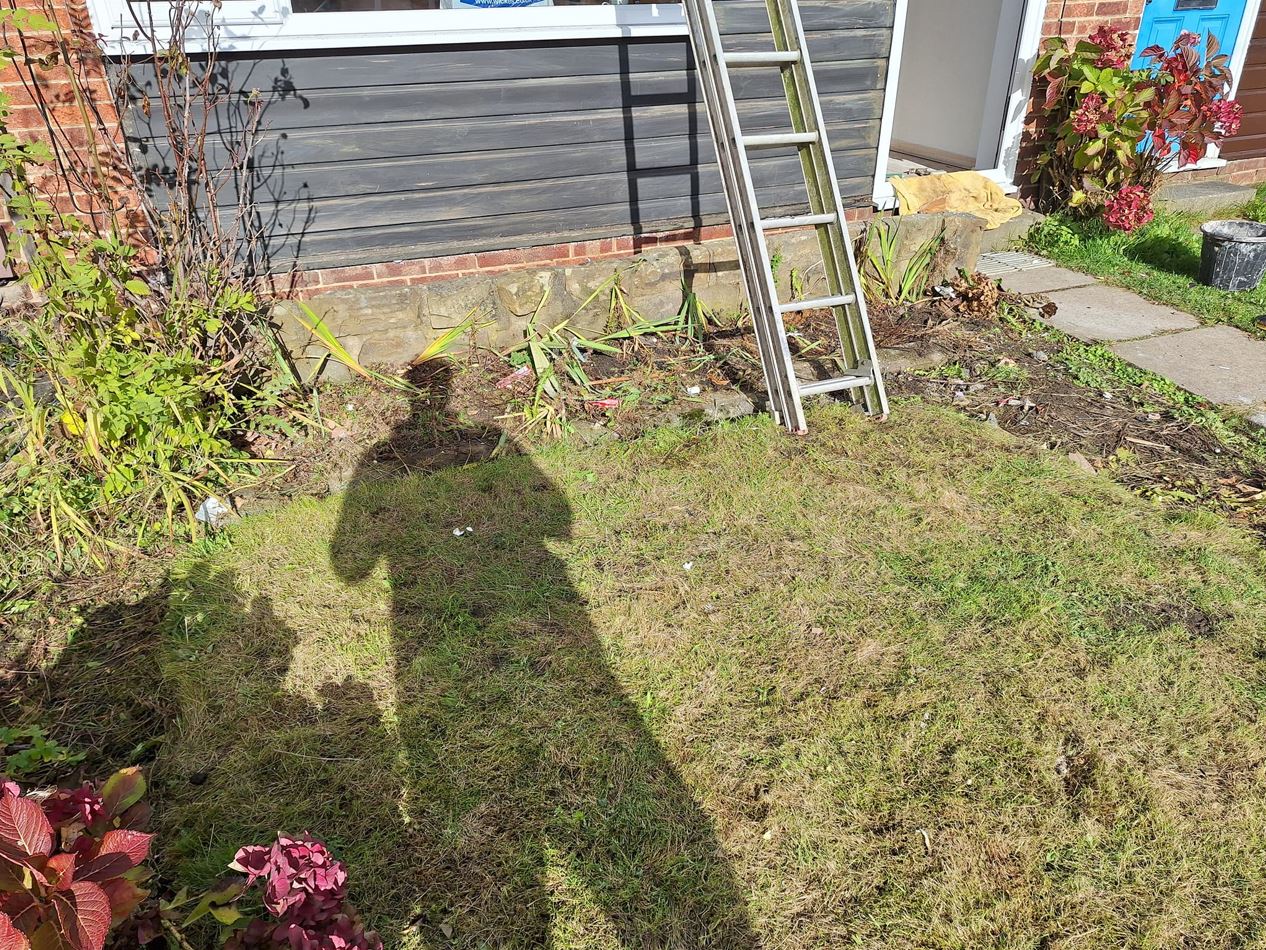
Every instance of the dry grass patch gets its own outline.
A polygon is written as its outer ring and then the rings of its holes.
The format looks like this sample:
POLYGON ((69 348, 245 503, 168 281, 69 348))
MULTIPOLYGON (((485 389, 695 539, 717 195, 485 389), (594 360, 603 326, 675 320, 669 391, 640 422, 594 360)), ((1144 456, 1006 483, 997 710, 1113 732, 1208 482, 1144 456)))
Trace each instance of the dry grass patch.
POLYGON ((181 713, 157 765, 171 866, 193 882, 213 876, 238 845, 285 829, 321 835, 351 864, 358 904, 391 941, 410 947, 961 947, 1236 946, 1266 925, 1262 702, 1266 697, 1266 563, 1252 542, 1208 515, 1175 521, 1113 485, 985 427, 910 402, 880 426, 837 407, 816 412, 810 438, 791 440, 759 420, 703 432, 675 429, 591 450, 565 449, 353 488, 345 498, 305 502, 240 524, 226 541, 184 564, 177 581, 162 672, 181 713))

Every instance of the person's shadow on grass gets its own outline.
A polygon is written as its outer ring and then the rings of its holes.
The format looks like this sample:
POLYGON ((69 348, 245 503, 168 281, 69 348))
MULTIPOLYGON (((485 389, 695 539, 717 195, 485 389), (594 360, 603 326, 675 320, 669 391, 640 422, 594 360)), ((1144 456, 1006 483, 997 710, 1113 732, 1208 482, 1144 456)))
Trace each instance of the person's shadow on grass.
MULTIPOLYGON (((390 590, 395 654, 395 696, 387 699, 396 725, 405 784, 403 798, 417 858, 412 873, 420 909, 416 925, 429 945, 489 948, 610 945, 628 948, 755 948, 742 889, 721 850, 710 821, 665 756, 613 674, 582 600, 549 543, 569 537, 573 515, 566 499, 529 457, 517 453, 477 466, 452 467, 424 477, 382 480, 380 459, 408 460, 400 446, 417 446, 419 428, 434 426, 448 387, 447 372, 432 372, 417 382, 432 396, 418 399, 409 418, 366 455, 345 497, 331 552, 333 567, 346 584, 362 584, 380 569, 390 590)), ((464 441, 450 418, 449 438, 464 441)))

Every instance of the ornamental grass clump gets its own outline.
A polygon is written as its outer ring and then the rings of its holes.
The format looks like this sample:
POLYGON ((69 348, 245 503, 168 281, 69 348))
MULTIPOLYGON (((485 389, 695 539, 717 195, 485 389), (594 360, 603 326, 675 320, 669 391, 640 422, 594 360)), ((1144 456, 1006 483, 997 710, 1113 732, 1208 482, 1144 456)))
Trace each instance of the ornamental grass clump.
POLYGON ((1243 108, 1228 96, 1233 77, 1212 33, 1200 53, 1201 36, 1184 31, 1169 49, 1155 45, 1142 51, 1145 67, 1131 70, 1131 34, 1102 26, 1088 37, 1073 44, 1059 37, 1046 40, 1034 73, 1046 84, 1042 110, 1047 120, 1045 144, 1032 179, 1039 186, 1038 207, 1047 212, 1065 211, 1082 218, 1100 217, 1109 228, 1130 232, 1152 221, 1152 199, 1163 170, 1170 166, 1184 167, 1200 160, 1207 150, 1239 132, 1243 108))

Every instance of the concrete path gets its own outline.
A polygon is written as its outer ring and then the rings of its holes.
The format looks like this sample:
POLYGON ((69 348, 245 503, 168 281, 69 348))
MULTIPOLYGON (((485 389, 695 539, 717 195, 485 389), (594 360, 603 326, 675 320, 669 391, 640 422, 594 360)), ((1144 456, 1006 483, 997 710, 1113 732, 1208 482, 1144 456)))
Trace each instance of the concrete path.
POLYGON ((1083 341, 1108 344, 1113 352, 1136 366, 1162 375, 1190 392, 1227 407, 1248 413, 1256 423, 1266 425, 1266 342, 1229 326, 1202 327, 1193 316, 1146 300, 1132 292, 1106 285, 1091 276, 1051 266, 1000 274, 1003 287, 1014 292, 1046 294, 1059 308, 1049 321, 1053 326, 1083 341))

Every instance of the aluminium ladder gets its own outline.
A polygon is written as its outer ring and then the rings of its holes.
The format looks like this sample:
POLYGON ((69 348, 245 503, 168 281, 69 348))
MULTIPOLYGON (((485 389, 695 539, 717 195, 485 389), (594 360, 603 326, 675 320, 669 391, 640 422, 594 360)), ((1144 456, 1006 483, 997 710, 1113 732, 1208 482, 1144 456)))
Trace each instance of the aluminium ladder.
POLYGON ((690 37, 738 251, 738 256, 754 323, 772 414, 794 434, 808 431, 802 403, 805 397, 845 391, 871 414, 886 415, 888 405, 848 231, 798 7, 797 0, 765 0, 776 50, 757 52, 725 52, 712 0, 684 0, 690 37), (826 297, 779 303, 766 240, 767 231, 814 227, 819 238, 828 290, 826 297), (809 214, 762 218, 747 153, 751 149, 796 148, 807 188, 809 214), (830 308, 834 314, 839 339, 842 374, 829 380, 798 380, 783 319, 787 313, 830 308), (745 134, 741 128, 728 70, 741 67, 779 69, 789 109, 791 131, 768 134, 745 134))

